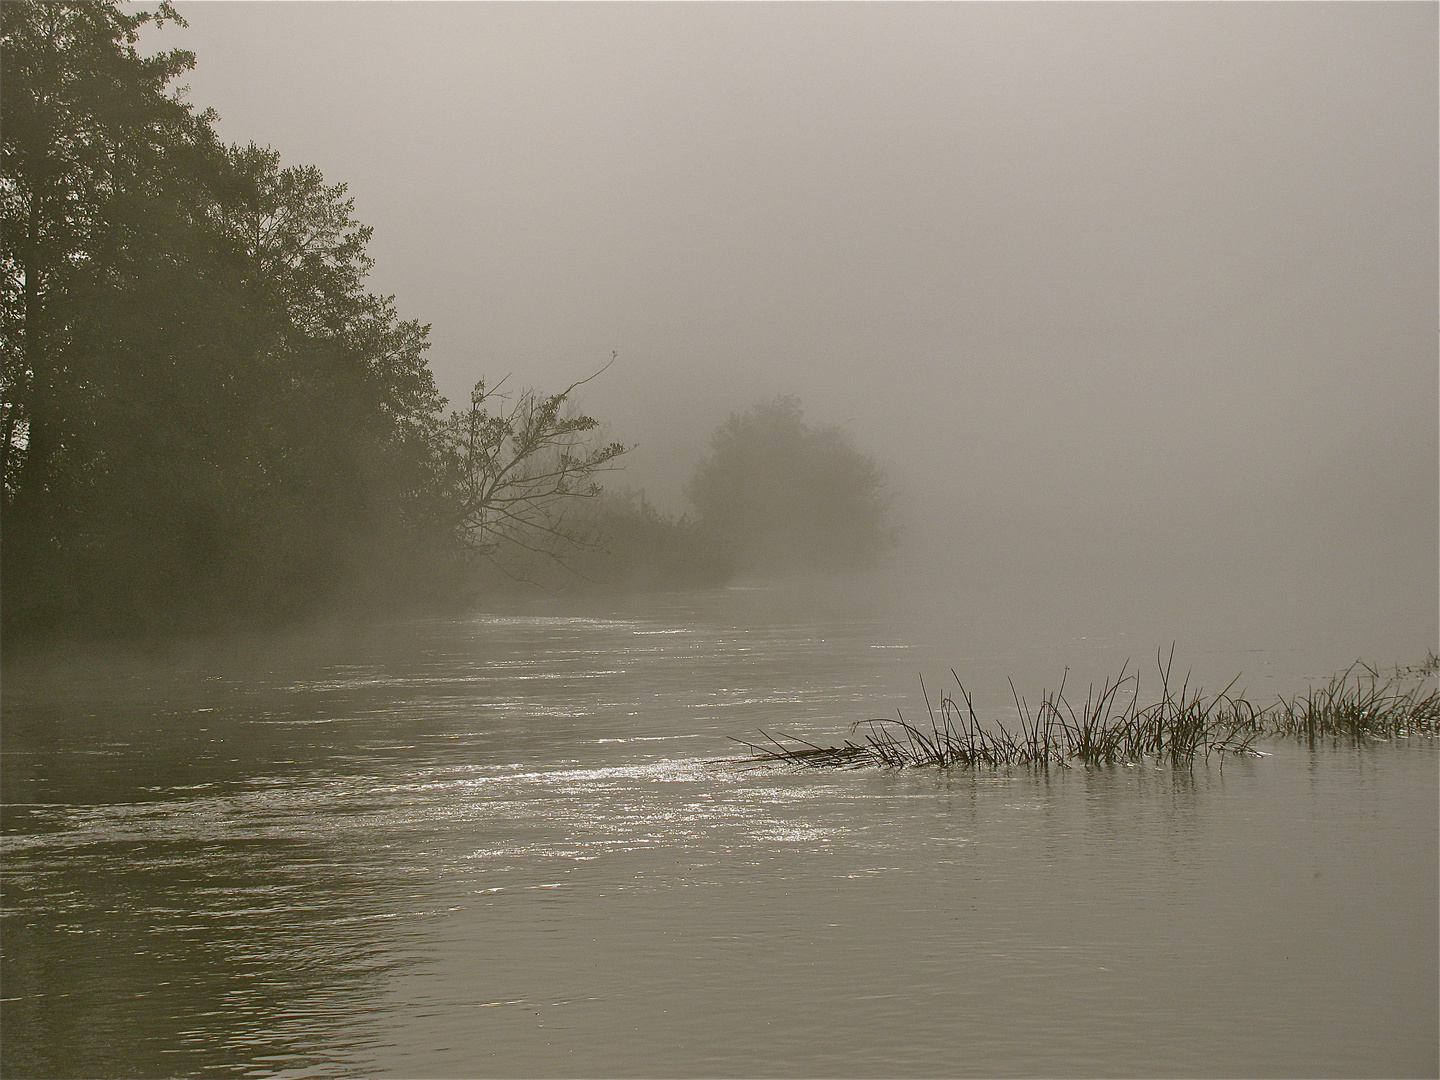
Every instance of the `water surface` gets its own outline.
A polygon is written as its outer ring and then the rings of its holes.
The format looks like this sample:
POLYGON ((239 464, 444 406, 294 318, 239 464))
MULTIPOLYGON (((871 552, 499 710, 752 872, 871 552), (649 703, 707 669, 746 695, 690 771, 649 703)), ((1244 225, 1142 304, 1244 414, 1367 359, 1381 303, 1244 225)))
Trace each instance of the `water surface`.
MULTIPOLYGON (((983 706, 998 714, 1006 675, 1064 657, 1085 678, 1111 675, 1128 642, 971 628, 944 640, 872 606, 728 589, 575 613, 553 602, 501 615, 406 623, 320 640, 11 667, 4 698, 3 1058, 6 1075, 777 1075, 1117 1075, 1433 1076, 1437 1069, 1437 748, 1427 740, 1357 748, 1267 744, 1268 756, 1178 772, 1148 767, 977 775, 923 771, 798 772, 743 763, 730 736, 753 737, 756 727, 834 739, 856 718, 922 708, 916 676, 961 660, 983 706)), ((1218 675, 1250 666, 1254 687, 1296 689, 1304 668, 1283 650, 1247 655, 1219 644, 1195 654, 1218 675)))

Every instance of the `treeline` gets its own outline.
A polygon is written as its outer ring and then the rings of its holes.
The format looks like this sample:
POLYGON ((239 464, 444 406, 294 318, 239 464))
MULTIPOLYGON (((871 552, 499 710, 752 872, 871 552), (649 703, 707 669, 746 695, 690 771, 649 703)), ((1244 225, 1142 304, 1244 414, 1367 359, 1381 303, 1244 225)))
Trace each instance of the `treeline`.
POLYGON ((561 561, 534 557, 516 562, 501 572, 554 587, 615 587, 646 589, 715 586, 740 575, 769 576, 870 568, 898 541, 898 530, 889 523, 890 499, 882 472, 839 426, 806 424, 799 399, 787 395, 730 416, 712 435, 709 455, 699 462, 685 492, 696 516, 662 514, 631 489, 605 490, 594 500, 573 508, 570 523, 575 535, 584 539, 561 561))
POLYGON ((705 529, 735 569, 764 572, 857 569, 870 566, 898 540, 898 532, 887 523, 889 500, 880 468, 857 448, 848 433, 833 425, 815 427, 805 423, 799 398, 788 395, 731 416, 711 437, 711 454, 700 462, 686 493, 705 529))
POLYGON ((326 186, 315 168, 282 166, 271 150, 221 145, 210 112, 198 112, 168 88, 195 60, 180 49, 144 57, 135 48, 141 28, 178 18, 167 4, 152 13, 129 13, 116 4, 7 2, 3 6, 3 298, 4 610, 6 635, 73 627, 122 632, 270 623, 294 617, 347 590, 391 595, 441 587, 452 567, 438 538, 445 515, 435 447, 442 403, 424 359, 427 328, 399 318, 392 300, 365 291, 370 230, 355 222, 343 185, 326 186))
POLYGON ((0 567, 5 639, 55 633, 148 634, 276 624, 325 610, 461 602, 474 587, 477 559, 518 578, 568 560, 577 579, 657 587, 716 582, 743 568, 862 564, 886 545, 880 475, 837 429, 807 428, 793 399, 761 407, 723 427, 690 492, 699 516, 678 522, 618 497, 600 498, 599 474, 615 466, 626 446, 591 442, 597 421, 573 410, 575 386, 552 396, 478 384, 468 407, 448 414, 425 359, 428 327, 400 318, 393 299, 366 291, 370 229, 357 222, 343 184, 327 185, 314 167, 283 165, 271 149, 222 144, 211 111, 199 111, 171 88, 196 59, 184 49, 144 55, 136 48, 142 30, 181 20, 168 3, 145 13, 110 3, 5 2, 0 8, 4 77, 0 181, 3 365, 0 385, 3 527, 0 567))

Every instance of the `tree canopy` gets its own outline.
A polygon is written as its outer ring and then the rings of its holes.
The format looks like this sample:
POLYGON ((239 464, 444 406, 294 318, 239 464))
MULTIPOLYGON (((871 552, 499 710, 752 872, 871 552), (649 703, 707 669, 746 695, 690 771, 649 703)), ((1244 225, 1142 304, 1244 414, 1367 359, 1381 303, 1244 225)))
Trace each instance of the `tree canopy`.
POLYGON ((271 150, 221 146, 209 112, 198 112, 168 87, 195 59, 180 49, 143 57, 135 47, 142 27, 180 20, 167 3, 152 12, 129 13, 116 4, 16 2, 3 5, 3 197, 4 457, 4 595, 7 632, 78 624, 147 629, 269 622, 313 608, 354 583, 374 550, 418 541, 433 489, 432 436, 442 404, 424 360, 427 328, 398 319, 392 300, 365 292, 367 229, 355 222, 343 185, 325 186, 314 168, 282 168, 271 150))
POLYGON ((196 111, 171 84, 196 62, 188 51, 139 52, 140 31, 182 21, 167 2, 147 13, 108 3, 15 1, 0 5, 5 80, 0 168, 0 326, 4 337, 0 397, 4 543, 0 559, 6 636, 50 631, 159 632, 274 623, 341 603, 384 603, 454 590, 465 550, 493 544, 496 520, 508 520, 511 542, 554 525, 555 500, 589 491, 590 476, 623 450, 583 445, 594 420, 563 413, 567 395, 521 398, 521 414, 488 415, 479 400, 449 420, 425 359, 429 327, 399 317, 393 298, 367 292, 369 228, 358 223, 344 184, 328 184, 313 166, 283 166, 272 149, 222 145, 210 111, 196 111), (551 500, 512 500, 522 476, 535 497, 548 481, 551 500), (498 483, 476 490, 478 452, 498 483), (482 436, 468 456, 456 440, 468 425, 482 436))
POLYGON ((269 625, 333 608, 384 607, 457 595, 477 556, 521 577, 537 560, 570 561, 575 573, 631 582, 715 582, 732 570, 867 566, 889 544, 881 473, 839 428, 806 426, 797 400, 786 397, 733 417, 718 430, 689 490, 699 521, 669 520, 622 498, 601 501, 598 480, 629 448, 596 440, 598 421, 574 408, 576 384, 555 395, 478 383, 468 405, 448 415, 426 362, 429 327, 400 317, 394 299, 367 291, 369 228, 357 222, 346 188, 259 145, 225 146, 216 135, 214 113, 195 109, 172 84, 196 62, 187 50, 140 52, 140 33, 182 21, 168 3, 144 12, 117 3, 8 1, 0 6, 5 85, 0 101, 0 332, 0 464, 4 534, 0 563, 5 639, 50 634, 157 634, 269 625))
POLYGON ((887 524, 887 499, 882 472, 840 427, 807 425, 798 398, 787 395, 732 416, 713 433, 710 456, 700 463, 687 491, 704 529, 715 537, 737 566, 754 570, 859 568, 873 565, 882 552, 894 543, 894 532, 887 524))

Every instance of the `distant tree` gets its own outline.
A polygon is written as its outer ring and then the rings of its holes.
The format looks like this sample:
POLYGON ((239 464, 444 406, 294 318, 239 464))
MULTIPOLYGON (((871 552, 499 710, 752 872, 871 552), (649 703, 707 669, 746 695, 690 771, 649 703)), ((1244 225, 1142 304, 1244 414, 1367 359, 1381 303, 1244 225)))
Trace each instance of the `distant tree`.
POLYGON ((687 491, 702 526, 739 566, 761 570, 858 568, 873 565, 880 554, 895 542, 895 532, 887 525, 887 499, 882 472, 871 459, 856 448, 850 436, 836 426, 807 426, 799 400, 789 395, 732 416, 712 435, 710 456, 700 463, 687 491))
POLYGON ((599 542, 593 517, 579 512, 578 504, 602 494, 597 477, 629 449, 618 441, 594 445, 589 434, 599 426, 598 421, 571 408, 571 394, 594 375, 548 397, 528 389, 512 396, 500 391, 505 380, 488 390, 483 380, 474 387, 469 408, 453 413, 445 422, 443 445, 447 492, 453 501, 455 528, 464 546, 511 573, 524 574, 531 556, 557 563, 599 542))

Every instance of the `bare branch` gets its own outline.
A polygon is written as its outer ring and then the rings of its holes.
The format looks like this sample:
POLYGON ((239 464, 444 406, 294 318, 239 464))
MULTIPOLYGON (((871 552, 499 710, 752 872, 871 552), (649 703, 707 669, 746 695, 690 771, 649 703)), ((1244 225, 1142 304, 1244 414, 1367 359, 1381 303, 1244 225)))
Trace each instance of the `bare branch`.
POLYGON ((599 543, 591 528, 567 513, 575 501, 600 495, 599 474, 617 469, 616 460, 631 449, 618 441, 596 446, 586 436, 600 425, 593 417, 569 411, 571 393, 606 371, 617 359, 614 354, 597 372, 568 386, 562 393, 543 396, 531 388, 513 395, 501 392, 505 378, 489 389, 481 379, 472 391, 470 407, 452 414, 445 423, 443 450, 455 504, 456 529, 463 544, 495 563, 508 550, 541 556, 563 565, 566 556, 599 543))

